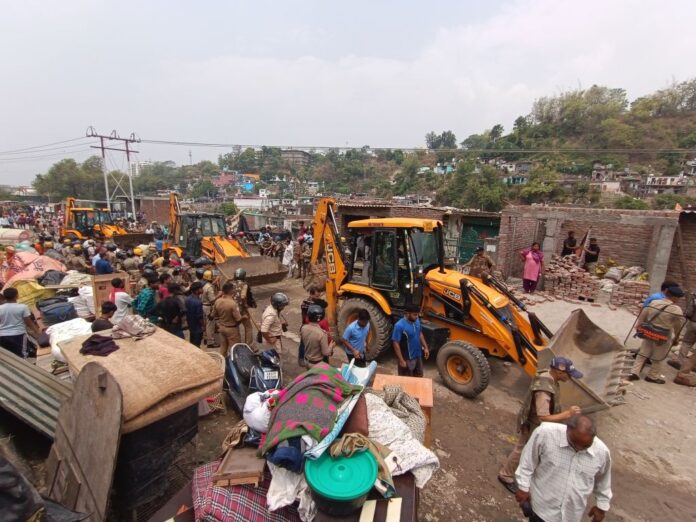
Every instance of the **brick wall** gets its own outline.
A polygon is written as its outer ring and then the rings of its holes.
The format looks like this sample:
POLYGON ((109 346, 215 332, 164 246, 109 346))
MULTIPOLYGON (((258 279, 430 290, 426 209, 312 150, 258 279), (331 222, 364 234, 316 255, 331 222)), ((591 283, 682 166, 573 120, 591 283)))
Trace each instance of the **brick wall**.
POLYGON ((534 241, 541 242, 543 238, 544 229, 543 222, 537 219, 521 218, 508 214, 503 210, 500 228, 497 256, 499 270, 503 273, 504 277, 522 277, 523 264, 518 254, 522 250, 530 247, 534 241))
POLYGON ((561 233, 555 249, 556 254, 562 251, 562 240, 566 238, 568 231, 573 230, 579 242, 587 232, 591 227, 591 237, 596 237, 600 248, 600 254, 599 263, 605 263, 610 258, 616 261, 619 265, 647 267, 650 244, 652 239, 653 231, 653 225, 629 225, 572 219, 564 222, 561 227, 561 233))
MULTIPOLYGON (((682 239, 684 246, 684 256, 689 285, 691 291, 696 291, 696 214, 682 214, 679 221, 682 234, 682 239)), ((680 265, 676 235, 672 246, 671 253, 668 267, 667 278, 683 284, 683 280, 680 265)))

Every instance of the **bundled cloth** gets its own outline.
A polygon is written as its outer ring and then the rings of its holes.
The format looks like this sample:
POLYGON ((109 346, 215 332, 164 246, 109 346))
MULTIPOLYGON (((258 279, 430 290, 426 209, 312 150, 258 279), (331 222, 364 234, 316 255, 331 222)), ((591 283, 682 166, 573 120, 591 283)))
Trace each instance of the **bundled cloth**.
POLYGON ((283 441, 293 438, 308 435, 318 442, 330 433, 336 421, 339 407, 344 400, 362 392, 363 386, 348 384, 338 370, 322 363, 301 374, 286 388, 279 393, 277 407, 272 411, 268 432, 265 436, 259 449, 259 456, 264 456, 283 441))
POLYGON ((112 337, 99 335, 100 334, 94 334, 88 338, 82 343, 82 347, 80 353, 84 355, 106 356, 118 350, 119 348, 112 337))
POLYGON ((415 438, 407 425, 394 414, 392 409, 380 398, 376 394, 369 393, 365 395, 368 410, 369 438, 389 448, 399 458, 399 467, 391 473, 395 476, 401 475, 411 471, 414 476, 417 487, 422 488, 429 481, 433 472, 439 468, 439 461, 436 455, 415 438))
POLYGON ((350 457, 356 452, 369 451, 375 459, 378 465, 378 474, 375 484, 375 488, 386 498, 391 498, 395 493, 395 489, 392 477, 392 471, 400 466, 398 457, 389 448, 358 433, 346 433, 331 446, 330 453, 331 457, 336 458, 341 456, 350 457))
POLYGON ((10 287, 14 281, 25 280, 35 280, 43 275, 49 270, 56 270, 62 272, 66 272, 66 267, 60 262, 45 256, 41 256, 37 254, 28 252, 18 252, 10 258, 7 258, 0 268, 0 280, 5 282, 4 288, 10 287))
POLYGON ((404 391, 400 385, 386 385, 382 391, 371 390, 370 392, 380 397, 391 409, 393 414, 406 424, 415 438, 420 442, 424 441, 426 422, 425 416, 417 400, 413 397, 404 391))

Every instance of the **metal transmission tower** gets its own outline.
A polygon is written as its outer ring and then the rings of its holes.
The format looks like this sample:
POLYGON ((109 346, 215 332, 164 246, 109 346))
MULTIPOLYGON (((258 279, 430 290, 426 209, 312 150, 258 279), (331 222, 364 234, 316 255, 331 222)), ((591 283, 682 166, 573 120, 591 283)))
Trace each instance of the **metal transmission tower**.
POLYGON ((130 148, 130 144, 139 143, 141 140, 133 133, 127 138, 120 138, 116 130, 113 130, 110 135, 102 135, 97 133, 94 127, 90 126, 87 130, 86 135, 88 137, 100 138, 100 146, 91 146, 91 148, 101 149, 102 165, 107 203, 107 206, 110 212, 112 208, 112 201, 116 195, 123 195, 129 200, 133 217, 135 219, 136 213, 135 202, 130 164, 131 155, 138 152, 130 148), (114 171, 109 174, 106 162, 106 150, 121 152, 125 152, 128 166, 125 173, 114 171), (123 148, 109 146, 114 140, 118 144, 123 144, 123 148), (109 178, 115 185, 111 192, 109 178), (126 177, 128 182, 128 187, 125 186, 126 177))

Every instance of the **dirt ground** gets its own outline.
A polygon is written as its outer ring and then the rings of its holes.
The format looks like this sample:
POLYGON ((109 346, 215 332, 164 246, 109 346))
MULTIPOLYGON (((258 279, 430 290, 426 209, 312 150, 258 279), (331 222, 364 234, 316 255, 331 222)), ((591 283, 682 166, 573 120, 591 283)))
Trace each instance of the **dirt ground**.
MULTIPOLYGON (((441 468, 422 491, 419 518, 424 521, 489 521, 502 522, 524 520, 512 496, 496 481, 497 469, 515 441, 514 422, 523 396, 530 380, 516 365, 491 358, 491 385, 475 400, 464 399, 442 386, 433 358, 425 364, 426 376, 434 379, 435 401, 432 418, 433 449, 440 458, 441 468)), ((696 436, 696 390, 671 384, 675 371, 668 367, 665 372, 669 383, 661 386, 640 381, 629 386, 626 404, 598 414, 599 435, 612 450, 613 466, 612 472, 614 499, 606 521, 696 521, 696 454, 693 450, 696 436)), ((605 306, 574 305, 559 301, 546 302, 534 305, 534 310, 552 330, 558 328, 572 310, 581 306, 594 322, 623 341, 636 317, 623 310, 611 311, 605 306)), ((301 371, 296 362, 300 319, 299 304, 306 294, 297 280, 286 280, 276 285, 255 288, 259 317, 272 292, 285 291, 292 302, 284 314, 291 325, 283 344, 291 353, 284 361, 285 383, 301 371)), ((0 412, 0 436, 15 435, 14 445, 31 466, 35 480, 40 485, 43 472, 41 464, 48 451, 48 442, 5 413, 0 412)), ((201 419, 199 436, 189 460, 193 463, 204 463, 218 457, 222 440, 238 419, 229 406, 226 414, 215 414, 201 419)), ((394 358, 388 356, 379 362, 379 372, 396 373, 394 358)), ((340 356, 331 362, 340 364, 340 356)))

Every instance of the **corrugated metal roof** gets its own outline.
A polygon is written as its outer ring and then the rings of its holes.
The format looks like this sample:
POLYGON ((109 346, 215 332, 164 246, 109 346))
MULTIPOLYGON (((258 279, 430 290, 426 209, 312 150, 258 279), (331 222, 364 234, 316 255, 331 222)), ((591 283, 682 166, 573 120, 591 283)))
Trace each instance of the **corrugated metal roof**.
POLYGON ((455 214, 474 215, 484 217, 500 217, 501 212, 491 212, 474 209, 461 209, 454 207, 441 207, 422 205, 406 205, 392 202, 385 200, 358 200, 342 199, 337 201, 338 206, 358 208, 414 208, 427 209, 441 212, 444 214, 455 214))
POLYGON ((0 406, 49 438, 53 439, 60 407, 72 394, 72 383, 61 380, 37 366, 29 363, 6 350, 0 348, 0 406))

